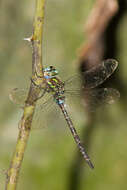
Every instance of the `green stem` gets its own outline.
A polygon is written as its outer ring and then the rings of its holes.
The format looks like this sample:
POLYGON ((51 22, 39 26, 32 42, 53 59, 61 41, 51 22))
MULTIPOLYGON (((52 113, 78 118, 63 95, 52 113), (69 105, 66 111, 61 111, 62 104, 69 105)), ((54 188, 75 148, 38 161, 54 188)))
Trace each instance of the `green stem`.
MULTIPOLYGON (((28 140, 30 133, 31 129, 31 125, 36 103, 37 98, 40 92, 40 88, 37 87, 32 81, 30 87, 30 88, 27 99, 25 105, 23 115, 20 122, 19 133, 15 150, 11 161, 10 166, 7 172, 6 182, 6 186, 5 189, 8 190, 16 190, 17 184, 22 162, 23 160, 24 154, 28 140)), ((45 0, 36 0, 36 8, 34 21, 33 28, 33 34, 31 38, 32 46, 33 50, 32 55, 32 78, 35 82, 36 84, 40 86, 43 82, 42 61, 42 38, 44 15, 44 10, 45 0)))

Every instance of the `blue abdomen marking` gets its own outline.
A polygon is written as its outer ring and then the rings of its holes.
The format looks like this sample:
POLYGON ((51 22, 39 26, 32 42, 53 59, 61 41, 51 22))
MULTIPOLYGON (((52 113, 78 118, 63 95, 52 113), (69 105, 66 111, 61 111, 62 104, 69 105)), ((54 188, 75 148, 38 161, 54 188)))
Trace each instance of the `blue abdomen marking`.
POLYGON ((63 99, 55 99, 57 104, 60 105, 60 104, 64 104, 65 100, 63 99))

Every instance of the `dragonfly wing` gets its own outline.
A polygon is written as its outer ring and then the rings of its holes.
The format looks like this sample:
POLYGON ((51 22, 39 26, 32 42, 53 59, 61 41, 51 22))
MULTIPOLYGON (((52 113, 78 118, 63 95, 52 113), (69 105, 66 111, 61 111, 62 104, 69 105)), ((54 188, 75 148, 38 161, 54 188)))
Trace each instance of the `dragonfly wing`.
POLYGON ((112 59, 108 59, 102 62, 102 63, 97 65, 91 69, 83 73, 83 79, 84 87, 87 88, 94 88, 101 84, 114 72, 118 65, 118 62, 116 60, 112 59))
POLYGON ((113 103, 120 97, 120 93, 115 89, 111 88, 94 88, 96 89, 92 89, 84 91, 85 100, 84 103, 86 107, 88 110, 89 111, 94 111, 99 107, 102 105, 108 104, 112 104, 113 103))
POLYGON ((24 89, 15 88, 10 92, 9 97, 12 102, 20 105, 24 105, 25 103, 25 101, 27 97, 29 89, 28 88, 24 89))
POLYGON ((81 93, 81 89, 91 89, 96 87, 103 83, 110 75, 114 72, 118 65, 118 62, 116 60, 112 59, 108 59, 102 62, 102 63, 97 65, 91 69, 87 71, 82 74, 82 78, 80 75, 76 75, 71 77, 67 80, 65 82, 65 93, 72 95, 80 95, 81 93))
POLYGON ((81 76, 77 74, 77 75, 72 76, 64 82, 65 84, 65 92, 69 92, 70 91, 75 92, 81 90, 82 84, 82 80, 81 76))
POLYGON ((62 112, 61 112, 59 107, 54 100, 53 96, 51 95, 50 95, 46 102, 41 104, 40 103, 39 101, 36 107, 32 123, 32 129, 42 129, 47 128, 45 129, 49 128, 56 132, 55 128, 57 128, 57 132, 59 130, 58 126, 60 126, 60 128, 65 125, 66 121, 64 121, 64 116, 63 118, 62 112))
POLYGON ((81 99, 82 98, 81 93, 82 83, 81 76, 77 74, 77 75, 72 76, 67 80, 63 83, 65 84, 64 87, 65 96, 66 100, 65 101, 67 105, 71 108, 73 104, 75 108, 78 105, 76 104, 80 105, 81 99))
MULTIPOLYGON (((27 98, 29 90, 29 88, 19 89, 21 88, 15 88, 10 92, 9 96, 10 100, 14 103, 20 105, 25 105, 25 102, 27 98)), ((45 93, 43 99, 44 103, 46 100, 47 96, 45 96, 46 93, 45 93)), ((42 93, 43 95, 44 89, 41 89, 40 95, 39 95, 40 97, 42 93)))
POLYGON ((48 114, 52 109, 53 103, 52 96, 50 97, 51 96, 47 97, 47 100, 44 100, 42 96, 42 98, 38 100, 36 105, 34 114, 32 124, 32 128, 35 129, 39 129, 43 128, 47 125, 46 123, 46 119, 48 114))
POLYGON ((80 75, 75 75, 73 76, 67 80, 65 82, 65 96, 67 101, 68 99, 68 102, 74 102, 72 103, 81 102, 82 96, 82 88, 83 90, 82 80, 80 75))
MULTIPOLYGON (((53 94, 47 93, 45 93, 45 94, 42 98, 38 99, 35 110, 32 123, 32 129, 40 129, 44 128, 48 126, 57 126, 56 122, 57 124, 58 122, 61 126, 61 117, 65 125, 64 119, 61 112, 61 115, 60 113, 60 109, 58 105, 56 104, 52 95, 53 94)), ((13 89, 9 95, 9 97, 11 100, 13 102, 17 104, 18 104, 19 107, 23 107, 25 105, 25 101, 27 97, 29 90, 28 88, 24 89, 20 89, 16 88, 14 89, 13 89)))

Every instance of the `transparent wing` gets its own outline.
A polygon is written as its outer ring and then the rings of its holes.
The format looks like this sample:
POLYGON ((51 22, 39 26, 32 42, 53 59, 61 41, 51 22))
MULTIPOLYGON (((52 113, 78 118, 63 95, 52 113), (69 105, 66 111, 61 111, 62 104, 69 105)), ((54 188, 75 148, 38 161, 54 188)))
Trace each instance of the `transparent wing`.
POLYGON ((96 89, 92 89, 84 91, 84 98, 85 96, 84 100, 85 98, 84 104, 88 110, 89 111, 94 111, 99 107, 102 105, 108 104, 112 104, 120 97, 120 93, 115 89, 111 88, 94 88, 96 89))
POLYGON ((90 88, 94 88, 98 86, 104 82, 108 77, 110 77, 117 67, 118 66, 118 62, 116 60, 112 59, 108 59, 102 62, 102 63, 97 65, 91 69, 83 73, 82 74, 82 78, 80 75, 76 75, 71 77, 67 80, 65 82, 65 92, 69 92, 69 90, 71 94, 78 92, 82 88, 88 89, 90 88))
POLYGON ((83 79, 84 87, 87 88, 94 88, 98 86, 104 82, 108 77, 110 77, 117 67, 118 66, 118 62, 116 60, 112 59, 108 59, 102 62, 102 63, 97 65, 91 69, 83 73, 83 79))
POLYGON ((81 101, 82 97, 82 91, 85 91, 86 96, 85 96, 87 104, 90 108, 91 106, 93 111, 94 110, 100 105, 108 103, 106 104, 108 104, 112 102, 118 97, 119 97, 119 93, 116 89, 100 88, 98 89, 94 87, 96 87, 103 83, 114 71, 117 67, 118 63, 116 60, 112 59, 109 59, 102 62, 102 63, 97 65, 91 69, 87 71, 82 74, 84 76, 76 75, 71 77, 67 80, 65 82, 65 93, 67 97, 68 98, 72 98, 77 97, 81 99, 78 101, 81 101))
POLYGON ((65 86, 65 92, 71 91, 74 92, 81 90, 82 84, 82 80, 81 76, 77 74, 77 75, 72 76, 65 81, 64 80, 65 86))
POLYGON ((57 126, 60 126, 60 128, 64 128, 64 127, 66 123, 66 122, 61 111, 59 107, 54 100, 53 96, 50 96, 45 103, 44 102, 43 104, 41 99, 37 104, 34 115, 32 123, 32 127, 34 130, 37 129, 50 128, 50 130, 52 129, 56 131, 55 129, 57 129, 58 132, 59 127, 57 126))
MULTIPOLYGON (((51 94, 49 93, 45 93, 43 97, 39 99, 38 100, 36 105, 35 112, 33 117, 32 126, 33 129, 38 128, 39 128, 39 129, 47 126, 47 123, 46 118, 48 118, 48 114, 52 112, 53 108, 53 107, 55 104, 55 103, 51 94)), ((19 107, 23 107, 25 105, 25 101, 27 97, 29 89, 28 88, 24 89, 20 89, 16 88, 14 89, 13 89, 9 95, 9 97, 11 100, 13 102, 17 104, 18 104, 19 107)), ((43 89, 42 90, 43 92, 43 89)))
MULTIPOLYGON (((32 126, 33 129, 39 129, 47 127, 48 114, 53 110, 54 102, 52 96, 48 96, 46 101, 44 101, 43 97, 37 101, 36 107, 35 108, 35 112, 33 117, 32 126)), ((48 95, 50 94, 45 94, 48 95)))
MULTIPOLYGON (((15 88, 10 92, 9 97, 12 102, 20 105, 24 105, 28 95, 29 89, 30 88, 19 89, 21 88, 15 88)), ((43 100, 43 102, 47 101, 48 97, 49 97, 48 93, 45 93, 42 100, 43 100)), ((40 97, 42 93, 43 95, 44 89, 41 89, 40 95, 39 95, 40 97)))
POLYGON ((29 89, 28 88, 24 89, 15 88, 10 92, 9 97, 12 102, 20 105, 24 105, 26 99, 28 94, 29 89))

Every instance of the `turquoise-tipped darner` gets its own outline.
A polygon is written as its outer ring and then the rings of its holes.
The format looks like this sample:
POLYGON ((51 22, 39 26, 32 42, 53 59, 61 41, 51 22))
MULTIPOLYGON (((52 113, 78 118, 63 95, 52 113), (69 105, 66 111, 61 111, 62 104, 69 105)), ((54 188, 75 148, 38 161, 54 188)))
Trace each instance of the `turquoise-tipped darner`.
MULTIPOLYGON (((69 128, 80 151, 83 156, 83 157, 91 168, 95 168, 94 167, 87 153, 82 144, 78 135, 71 119, 66 108, 66 95, 69 94, 71 95, 78 94, 81 89, 79 85, 79 87, 75 89, 75 82, 81 78, 77 75, 71 78, 64 82, 62 82, 58 76, 58 72, 53 66, 49 66, 49 67, 44 68, 43 73, 44 71, 44 76, 46 85, 44 86, 47 86, 40 91, 42 91, 40 97, 38 98, 44 98, 45 94, 50 94, 50 96, 47 101, 46 99, 45 105, 49 103, 52 98, 54 102, 55 102, 61 110, 63 114, 69 128)), ((90 90, 90 89, 94 89, 105 81, 114 71, 117 68, 118 62, 112 59, 109 59, 104 61, 100 64, 85 72, 84 71, 83 78, 83 84, 84 84, 82 88, 84 89, 86 93, 91 91, 90 90)), ((100 98, 102 94, 103 95, 102 100, 102 102, 113 103, 114 100, 119 97, 119 92, 114 89, 102 88, 92 91, 91 96, 97 96, 99 92, 100 94, 100 98)), ((24 97, 27 95, 25 91, 26 90, 15 89, 10 93, 11 100, 15 101, 19 103, 20 103, 20 94, 25 95, 24 97)), ((40 109, 41 108, 45 107, 42 105, 40 105, 40 109)))

